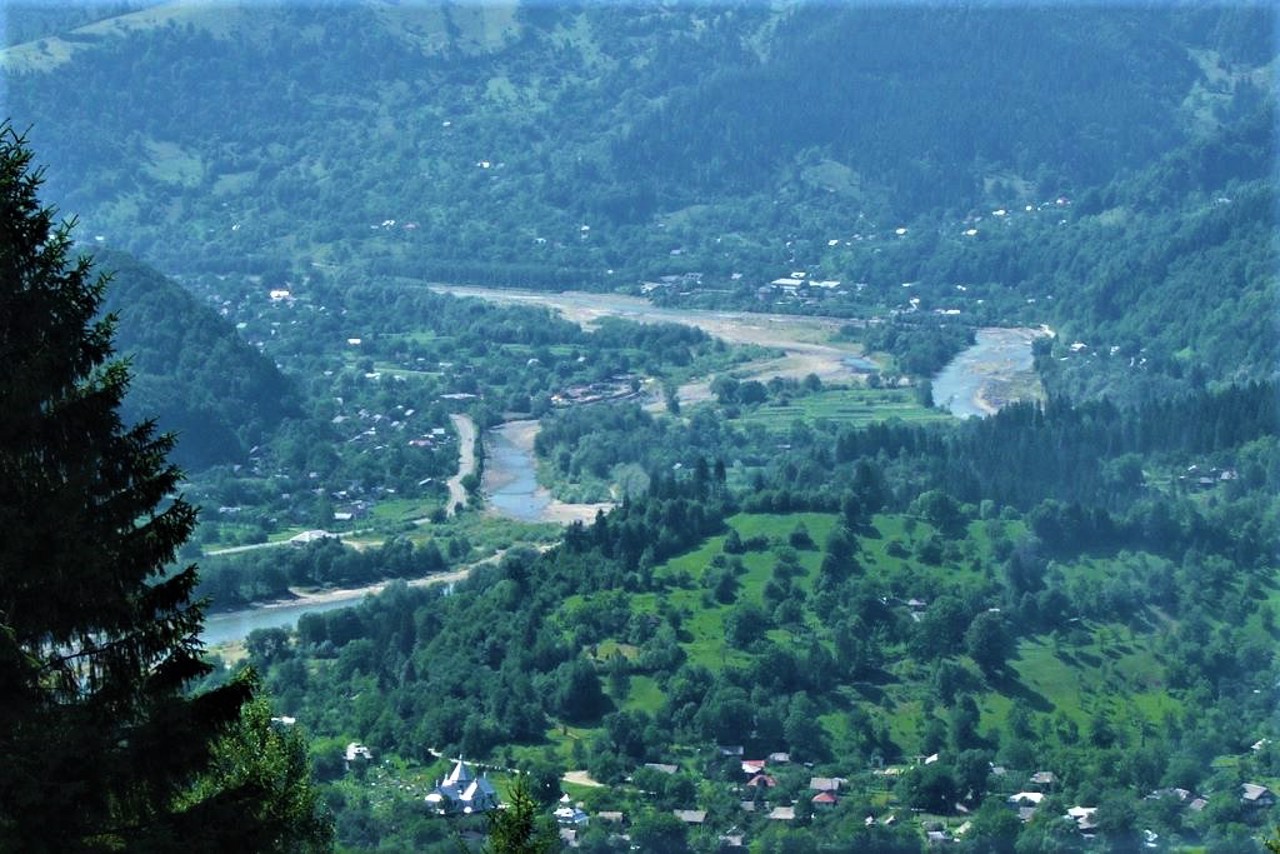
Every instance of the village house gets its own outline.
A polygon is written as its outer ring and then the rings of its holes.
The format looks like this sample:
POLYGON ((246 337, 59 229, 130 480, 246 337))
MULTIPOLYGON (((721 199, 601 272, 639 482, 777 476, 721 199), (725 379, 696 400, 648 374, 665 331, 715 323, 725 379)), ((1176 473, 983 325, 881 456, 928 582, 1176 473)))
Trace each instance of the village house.
POLYGON ((1036 771, 1030 778, 1030 782, 1037 786, 1051 789, 1057 781, 1057 777, 1053 772, 1047 771, 1036 771))
POLYGON ((1097 830, 1097 823, 1095 816, 1097 809, 1096 807, 1073 806, 1067 810, 1067 816, 1076 822, 1078 830, 1083 834, 1091 834, 1097 830))
POLYGON ((718 837, 719 851, 745 850, 745 835, 739 828, 734 828, 718 837))
POLYGON ((352 742, 347 745, 344 756, 346 765, 348 769, 358 764, 372 761, 372 754, 369 748, 357 742, 352 742))
POLYGON ((833 808, 837 805, 838 801, 837 795, 831 791, 821 791, 812 797, 811 802, 815 809, 828 809, 833 808))
POLYGON ((1009 796, 1006 801, 1008 805, 1016 811, 1021 821, 1027 822, 1032 819, 1045 796, 1043 793, 1034 791, 1022 791, 1009 796))
POLYGON ((844 778, 832 777, 815 777, 810 778, 809 789, 818 792, 828 792, 837 793, 844 782, 844 778))
POLYGON ((1249 808, 1266 809, 1274 806, 1276 802, 1275 794, 1265 786, 1253 783, 1244 783, 1241 787, 1241 802, 1249 808))
POLYGON ((569 797, 566 793, 560 799, 558 808, 554 811, 553 815, 558 825, 562 828, 580 829, 588 826, 589 820, 587 813, 570 801, 569 797))

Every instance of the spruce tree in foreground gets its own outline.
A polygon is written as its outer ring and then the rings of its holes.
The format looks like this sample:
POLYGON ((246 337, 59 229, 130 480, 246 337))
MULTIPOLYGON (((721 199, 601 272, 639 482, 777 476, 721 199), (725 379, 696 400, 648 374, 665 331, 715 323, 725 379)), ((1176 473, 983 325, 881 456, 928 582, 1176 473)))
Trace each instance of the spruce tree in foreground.
POLYGON ((166 461, 174 440, 148 423, 126 427, 118 413, 129 380, 126 364, 112 359, 113 318, 97 317, 108 277, 93 272, 87 258, 70 258, 69 224, 56 224, 36 195, 42 179, 24 139, 6 123, 0 124, 0 851, 307 850, 327 843, 327 828, 317 820, 304 769, 277 776, 221 773, 211 764, 245 726, 240 718, 254 690, 249 678, 194 696, 187 689, 210 668, 199 659, 202 609, 192 601, 196 567, 166 572, 179 546, 192 534, 196 510, 174 494, 181 473, 166 461), (301 801, 301 808, 283 817, 278 809, 283 791, 301 801))

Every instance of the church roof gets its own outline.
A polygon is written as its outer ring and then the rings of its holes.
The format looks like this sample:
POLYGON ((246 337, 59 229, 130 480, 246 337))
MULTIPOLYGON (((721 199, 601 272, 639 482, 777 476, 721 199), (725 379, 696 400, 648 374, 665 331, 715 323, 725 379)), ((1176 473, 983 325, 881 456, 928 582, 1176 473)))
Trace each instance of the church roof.
POLYGON ((453 769, 444 782, 448 785, 452 785, 461 788, 475 779, 475 774, 467 764, 459 756, 453 769))
POLYGON ((496 792, 495 788, 489 782, 486 778, 482 777, 474 779, 470 782, 462 796, 463 801, 475 801, 483 798, 495 796, 496 792))

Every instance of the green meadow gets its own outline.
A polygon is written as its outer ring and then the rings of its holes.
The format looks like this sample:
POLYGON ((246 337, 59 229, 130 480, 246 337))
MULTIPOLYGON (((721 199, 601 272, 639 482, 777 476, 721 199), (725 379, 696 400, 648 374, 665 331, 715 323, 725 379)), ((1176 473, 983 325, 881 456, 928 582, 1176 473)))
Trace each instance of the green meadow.
MULTIPOLYGON (((1026 637, 1014 647, 1006 673, 998 680, 987 679, 964 651, 964 639, 957 637, 951 658, 967 674, 980 714, 979 733, 1003 731, 1015 702, 1037 713, 1073 720, 1083 733, 1095 716, 1105 715, 1125 738, 1136 737, 1181 707, 1166 691, 1163 662, 1154 647, 1156 635, 1113 622, 1080 622, 1069 632, 1026 637)), ((825 513, 743 514, 728 519, 728 525, 750 549, 732 556, 724 552, 728 531, 654 568, 654 578, 666 583, 656 592, 624 594, 633 613, 679 616, 679 641, 689 661, 713 671, 751 666, 756 654, 733 646, 726 637, 726 624, 734 610, 745 603, 761 605, 780 564, 790 565, 789 581, 810 598, 825 555, 824 545, 838 524, 838 516, 825 513), (707 585, 710 571, 730 559, 741 562, 732 602, 717 601, 707 585), (804 532, 813 545, 795 546, 804 532)), ((930 602, 942 594, 962 598, 980 594, 992 585, 997 546, 1026 532, 1022 522, 977 519, 949 538, 920 518, 902 514, 875 515, 857 537, 856 556, 863 575, 877 587, 899 621, 919 621, 927 611, 913 612, 906 604, 911 597, 930 602)), ((883 725, 908 756, 918 749, 930 715, 945 720, 946 710, 929 697, 934 664, 918 661, 904 643, 890 643, 878 674, 824 695, 820 721, 834 745, 850 738, 849 713, 858 706, 875 725, 883 725)), ((829 629, 807 605, 800 622, 771 627, 764 635, 769 641, 796 649, 816 638, 834 652, 829 629)), ((663 701, 663 686, 649 674, 632 672, 626 696, 611 696, 615 707, 657 713, 663 701)), ((1080 582, 1101 581, 1117 563, 1099 555, 1058 569, 1080 582)), ((635 662, 641 651, 618 638, 594 644, 592 651, 602 670, 613 655, 635 662)), ((591 728, 547 734, 566 757, 573 741, 590 737, 591 728)), ((571 611, 588 602, 588 597, 572 596, 561 606, 571 611)), ((1125 554, 1120 562, 1147 558, 1125 554)))
POLYGON ((813 423, 825 421, 851 426, 862 426, 873 422, 897 419, 908 422, 947 421, 953 417, 940 409, 923 407, 918 401, 913 389, 885 389, 832 387, 818 392, 789 399, 784 402, 773 402, 743 412, 737 421, 744 424, 760 424, 773 431, 787 430, 796 422, 813 423))

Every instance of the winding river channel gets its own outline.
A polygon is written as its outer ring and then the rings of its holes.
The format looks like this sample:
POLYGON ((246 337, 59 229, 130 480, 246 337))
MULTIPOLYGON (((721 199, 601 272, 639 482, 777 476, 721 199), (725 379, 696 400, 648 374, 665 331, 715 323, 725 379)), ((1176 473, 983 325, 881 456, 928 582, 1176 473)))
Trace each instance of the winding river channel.
POLYGON ((274 603, 235 611, 213 613, 206 617, 201 639, 208 647, 243 640, 251 632, 257 629, 280 628, 292 628, 304 613, 318 613, 356 605, 368 594, 362 590, 352 594, 319 601, 304 600, 297 602, 274 603))
MULTIPOLYGON (((513 422, 488 432, 485 437, 486 463, 483 490, 492 512, 525 522, 555 521, 592 516, 599 505, 566 505, 553 501, 550 492, 536 482, 536 462, 531 450, 532 432, 536 432, 536 422, 513 422)), ((206 617, 201 639, 208 647, 241 641, 256 629, 291 628, 303 614, 324 612, 357 605, 374 591, 368 587, 355 590, 336 591, 317 597, 259 605, 237 610, 213 613, 206 617)), ((421 579, 420 584, 435 579, 421 579)))
POLYGON ((946 408, 954 415, 961 418, 990 415, 1010 401, 1040 397, 1042 391, 1034 366, 1032 345, 1035 339, 1048 334, 1043 328, 992 328, 978 329, 975 343, 959 354, 932 379, 932 393, 935 403, 946 408))
POLYGON ((501 515, 527 522, 540 521, 551 503, 551 493, 538 483, 536 477, 536 462, 532 452, 512 435, 523 430, 532 422, 512 422, 489 431, 485 437, 486 460, 483 488, 489 507, 501 515))
MULTIPOLYGON (((1038 396, 1041 390, 1033 369, 1032 342, 1046 330, 989 328, 978 331, 975 344, 961 353, 932 379, 934 400, 960 418, 991 414, 1010 400, 1038 396)), ((569 505, 555 500, 536 480, 536 463, 532 449, 538 423, 518 420, 489 431, 485 436, 486 461, 482 489, 490 512, 524 522, 569 522, 575 519, 591 520, 598 509, 607 509, 609 505, 569 505)), ((323 612, 358 604, 373 588, 334 592, 320 596, 208 615, 201 638, 209 646, 241 641, 255 629, 293 626, 302 614, 323 612)), ((834 360, 841 373, 860 366, 849 362, 859 356, 838 351, 820 356, 834 360)), ((723 315, 692 311, 682 321, 696 326, 705 321, 703 313, 723 323, 723 315)), ((809 371, 821 360, 810 353, 804 368, 809 371)), ((455 424, 463 434, 471 427, 468 418, 466 424, 455 424)), ((801 346, 811 349, 817 346, 805 340, 801 346)), ((776 336, 779 330, 775 325, 769 330, 776 336)), ((432 579, 423 579, 413 583, 430 583, 432 579)), ((762 322, 753 316, 752 324, 762 322)))

